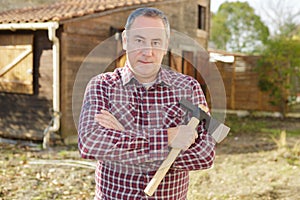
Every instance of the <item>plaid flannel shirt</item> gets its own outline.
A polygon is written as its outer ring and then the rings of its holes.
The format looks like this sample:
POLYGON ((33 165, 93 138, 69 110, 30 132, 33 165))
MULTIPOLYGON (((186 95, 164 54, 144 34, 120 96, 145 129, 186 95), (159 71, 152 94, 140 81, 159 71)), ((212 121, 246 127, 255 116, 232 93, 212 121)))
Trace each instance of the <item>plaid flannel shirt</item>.
POLYGON ((189 180, 188 171, 210 168, 213 163, 215 152, 215 143, 211 136, 204 130, 203 121, 198 127, 199 136, 194 144, 187 150, 180 154, 152 197, 145 195, 143 191, 162 162, 167 156, 169 151, 167 129, 180 125, 187 124, 191 116, 184 108, 180 107, 179 102, 182 97, 191 101, 196 105, 202 104, 207 105, 204 95, 198 82, 191 77, 166 69, 161 68, 156 81, 154 85, 147 89, 137 82, 127 64, 124 68, 117 68, 114 72, 104 73, 92 78, 87 87, 81 112, 78 130, 79 136, 79 149, 82 157, 88 159, 94 159, 98 160, 95 176, 96 186, 96 194, 95 199, 108 200, 137 200, 150 199, 173 200, 186 200, 189 180), (124 127, 126 131, 120 131, 104 128, 94 120, 94 114, 99 113, 103 108, 113 114, 124 127))

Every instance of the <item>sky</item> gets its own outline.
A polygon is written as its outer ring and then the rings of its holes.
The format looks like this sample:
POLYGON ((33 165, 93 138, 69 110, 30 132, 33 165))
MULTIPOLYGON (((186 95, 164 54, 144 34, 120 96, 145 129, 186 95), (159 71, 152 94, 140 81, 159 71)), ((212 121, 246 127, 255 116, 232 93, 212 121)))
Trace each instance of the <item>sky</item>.
MULTIPOLYGON (((238 1, 243 2, 248 2, 251 7, 254 8, 256 14, 260 16, 262 20, 265 24, 270 26, 272 23, 272 17, 269 16, 275 16, 274 13, 274 9, 277 13, 278 12, 282 11, 285 15, 283 16, 286 16, 287 13, 292 14, 298 13, 298 17, 292 19, 299 24, 300 24, 300 5, 299 0, 211 0, 211 12, 216 13, 218 9, 221 4, 227 1, 230 2, 234 2, 238 1), (275 4, 279 2, 281 3, 279 4, 275 4), (284 9, 279 9, 280 7, 284 9)), ((277 18, 273 17, 273 20, 277 18)), ((280 17, 282 19, 285 17, 280 17)))
POLYGON ((260 12, 266 9, 270 9, 271 6, 275 4, 277 3, 275 2, 281 1, 287 9, 300 11, 300 7, 299 0, 211 0, 211 10, 212 12, 216 12, 221 4, 227 1, 230 2, 234 2, 238 1, 243 2, 248 2, 250 6, 254 8, 257 12, 260 12))

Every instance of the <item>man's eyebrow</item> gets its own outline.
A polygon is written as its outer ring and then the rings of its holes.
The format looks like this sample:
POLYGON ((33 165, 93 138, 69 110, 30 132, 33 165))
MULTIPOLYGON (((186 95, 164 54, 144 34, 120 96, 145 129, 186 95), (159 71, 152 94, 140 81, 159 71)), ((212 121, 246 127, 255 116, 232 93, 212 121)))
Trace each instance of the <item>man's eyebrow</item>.
MULTIPOLYGON (((134 38, 138 38, 145 39, 147 38, 141 35, 133 35, 134 38)), ((162 40, 164 39, 157 37, 159 38, 154 38, 150 40, 162 40)))
POLYGON ((151 40, 159 41, 162 41, 164 39, 159 38, 155 38, 151 40))
POLYGON ((132 37, 137 38, 145 39, 146 38, 140 35, 135 35, 132 37))

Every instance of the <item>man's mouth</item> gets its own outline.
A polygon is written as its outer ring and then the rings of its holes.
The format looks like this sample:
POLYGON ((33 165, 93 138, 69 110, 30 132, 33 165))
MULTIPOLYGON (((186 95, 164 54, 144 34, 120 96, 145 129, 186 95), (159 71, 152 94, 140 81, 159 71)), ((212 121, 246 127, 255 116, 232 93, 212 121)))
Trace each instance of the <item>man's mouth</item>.
POLYGON ((152 64, 154 62, 146 61, 139 60, 138 62, 144 64, 152 64))

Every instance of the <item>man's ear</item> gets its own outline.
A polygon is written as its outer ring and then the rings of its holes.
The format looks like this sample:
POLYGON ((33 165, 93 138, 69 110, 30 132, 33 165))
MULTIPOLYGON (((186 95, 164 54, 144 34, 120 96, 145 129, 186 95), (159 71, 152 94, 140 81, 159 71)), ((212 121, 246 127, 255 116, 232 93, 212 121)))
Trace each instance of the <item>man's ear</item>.
POLYGON ((122 42, 123 50, 125 50, 126 52, 127 48, 127 36, 126 31, 125 29, 122 33, 122 42))

